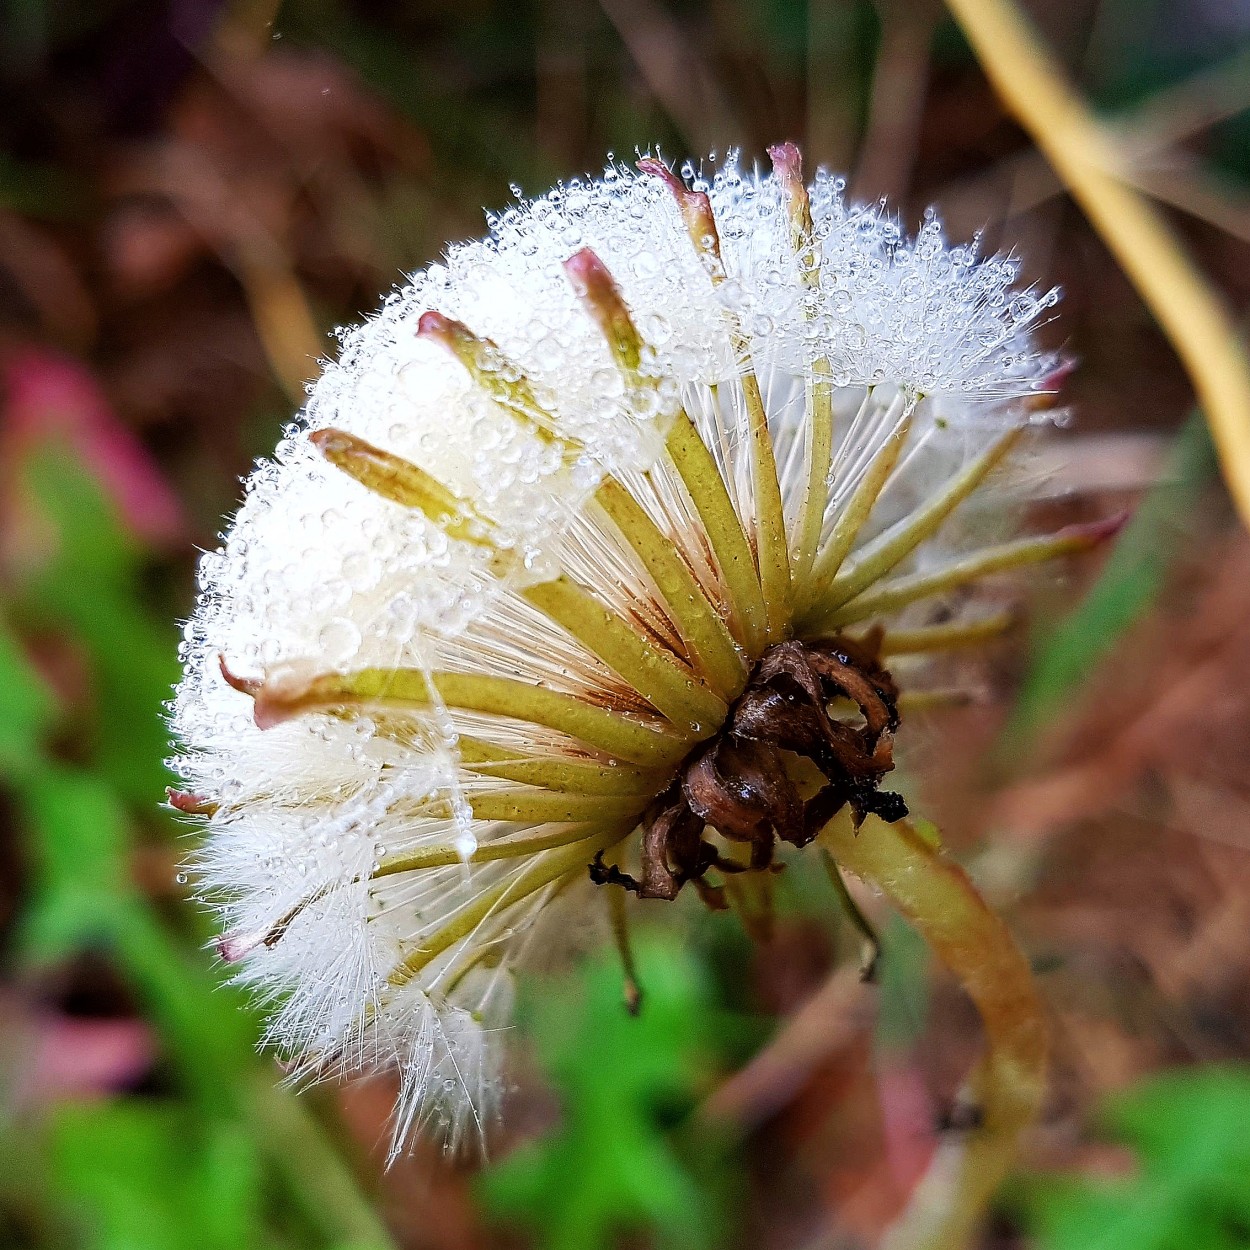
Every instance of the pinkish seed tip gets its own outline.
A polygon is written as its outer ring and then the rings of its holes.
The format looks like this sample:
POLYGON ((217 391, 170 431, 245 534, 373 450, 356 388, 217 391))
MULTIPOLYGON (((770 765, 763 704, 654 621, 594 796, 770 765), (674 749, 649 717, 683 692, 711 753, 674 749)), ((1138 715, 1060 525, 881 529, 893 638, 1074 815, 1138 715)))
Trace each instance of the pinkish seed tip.
POLYGON ((225 963, 237 963, 252 949, 260 944, 237 935, 223 934, 216 939, 215 945, 219 956, 225 963))
POLYGON ((684 181, 660 159, 653 157, 645 157, 638 160, 637 167, 641 173, 657 177, 664 181, 674 193, 680 197, 689 193, 684 181))
POLYGON ((444 339, 448 337, 457 323, 438 311, 430 310, 422 314, 418 323, 417 336, 424 338, 444 339))
POLYGON ((564 262, 564 270, 578 296, 587 300, 593 305, 621 305, 621 298, 619 289, 610 270, 592 249, 587 247, 576 252, 564 262))
POLYGON ((255 699, 253 710, 253 720, 257 727, 263 731, 270 729, 290 718, 290 714, 281 703, 271 697, 266 698, 263 693, 258 693, 255 699))
POLYGON ((309 440, 316 449, 324 456, 330 456, 350 449, 355 441, 351 436, 342 431, 335 428, 325 428, 309 433, 309 440))
POLYGON ((795 179, 802 181, 802 154, 798 146, 790 140, 770 147, 767 150, 776 174, 781 178, 787 180, 795 179))
POLYGON ((707 264, 715 269, 714 277, 722 276, 719 238, 710 199, 707 192, 689 190, 682 178, 656 158, 649 157, 638 160, 637 166, 642 173, 658 177, 664 181, 673 195, 680 214, 697 252, 707 264))
POLYGON ((642 343, 611 272, 592 249, 584 247, 565 261, 564 268, 576 295, 585 305, 607 339, 619 363, 630 373, 638 368, 642 343))
POLYGON ((584 287, 597 278, 607 277, 610 281, 610 272, 591 247, 584 247, 575 252, 564 261, 563 267, 570 278, 581 282, 584 287))
POLYGON ((1056 366, 1041 382, 1038 389, 1043 392, 1052 393, 1059 391, 1075 370, 1077 361, 1073 358, 1063 358, 1056 366))
POLYGON ((214 807, 211 801, 205 796, 191 792, 178 790, 172 787, 166 787, 166 793, 169 806, 185 814, 199 815, 210 814, 214 807))
POLYGON ((255 698, 259 693, 263 685, 263 680, 259 678, 245 678, 233 672, 230 668, 223 654, 218 654, 219 669, 223 678, 232 688, 255 698))
POLYGON ((1109 517, 1090 522, 1079 523, 1066 528, 1063 532, 1067 536, 1079 540, 1085 545, 1092 548, 1105 542, 1118 535, 1131 518, 1131 512, 1126 509, 1109 517))

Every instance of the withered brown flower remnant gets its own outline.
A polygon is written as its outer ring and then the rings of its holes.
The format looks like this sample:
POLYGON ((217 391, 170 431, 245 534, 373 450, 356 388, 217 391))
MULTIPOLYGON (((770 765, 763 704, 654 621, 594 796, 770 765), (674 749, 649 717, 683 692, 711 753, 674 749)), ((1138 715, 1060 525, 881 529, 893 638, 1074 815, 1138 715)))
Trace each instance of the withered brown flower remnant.
POLYGON ((591 866, 591 879, 598 884, 619 884, 644 898, 673 899, 688 880, 712 907, 725 908, 723 891, 705 881, 709 870, 732 874, 771 868, 776 840, 804 847, 848 804, 857 829, 870 812, 892 822, 908 815, 901 796, 879 790, 882 777, 894 767, 892 737, 899 723, 897 686, 877 659, 880 630, 863 643, 837 636, 805 643, 793 639, 769 647, 755 666, 743 692, 731 705, 719 732, 697 746, 678 767, 674 780, 642 816, 641 879, 605 864, 601 852, 591 866), (803 798, 801 780, 787 761, 787 752, 814 765, 820 779, 810 797, 803 798), (750 846, 745 862, 723 854, 705 833, 750 846), (836 700, 849 700, 860 709, 862 728, 830 712, 836 700))
POLYGON ((822 174, 805 187, 793 145, 774 148, 772 174, 674 172, 653 158, 566 185, 492 219, 489 239, 459 246, 392 295, 376 318, 349 333, 272 462, 259 467, 221 551, 206 556, 174 714, 186 790, 173 803, 208 818, 198 880, 223 919, 222 952, 271 1007, 270 1039, 306 1077, 388 1065, 402 1076, 395 1149, 422 1123, 456 1143, 479 1133, 498 1096, 498 1026, 508 1018, 511 974, 529 951, 569 941, 569 919, 597 913, 603 898, 675 898, 687 881, 718 906, 772 867, 778 845, 818 842, 844 867, 881 886, 971 987, 992 1043, 977 1092, 985 1113, 967 1148, 974 1181, 959 1190, 966 1223, 1036 1102, 1045 1046, 1025 965, 965 877, 906 826, 904 801, 884 788, 909 699, 924 698, 924 657, 991 638, 1007 624, 972 592, 983 580, 1091 547, 1113 524, 1015 538, 1011 462, 1061 363, 1033 346, 1031 328, 1056 298, 1017 288, 1015 262, 946 243, 932 215, 911 239, 879 208, 847 204, 840 181, 822 174))

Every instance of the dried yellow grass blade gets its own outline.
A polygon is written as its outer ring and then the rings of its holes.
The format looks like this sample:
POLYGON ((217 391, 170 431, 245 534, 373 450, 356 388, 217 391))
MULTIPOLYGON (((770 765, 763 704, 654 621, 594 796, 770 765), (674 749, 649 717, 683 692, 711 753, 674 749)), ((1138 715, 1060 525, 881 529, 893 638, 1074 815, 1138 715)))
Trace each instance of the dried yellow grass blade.
POLYGON ((1167 336, 1189 374, 1213 435, 1226 481, 1243 522, 1250 526, 1250 365, 1224 302, 1194 267, 1161 215, 1120 173, 1121 158, 1109 136, 1066 80, 1063 72, 1011 0, 948 0, 948 6, 964 31, 985 72, 1006 105, 1033 138, 1118 261, 1167 336))

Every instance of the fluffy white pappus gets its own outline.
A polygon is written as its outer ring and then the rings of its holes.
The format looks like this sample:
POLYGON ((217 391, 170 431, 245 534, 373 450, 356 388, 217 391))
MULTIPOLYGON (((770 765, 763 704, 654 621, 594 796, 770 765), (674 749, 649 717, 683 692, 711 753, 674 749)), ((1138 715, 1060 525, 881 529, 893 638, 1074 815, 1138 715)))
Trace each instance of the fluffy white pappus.
POLYGON ((258 466, 221 548, 201 560, 199 604, 184 633, 185 675, 171 711, 184 787, 175 804, 209 819, 194 866, 201 894, 222 918, 221 951, 269 1009, 268 1041, 289 1060, 297 1080, 387 1066, 400 1074, 395 1149, 422 1125, 456 1145, 480 1137, 501 1091, 499 1035, 508 1018, 511 978, 539 916, 594 906, 587 864, 623 847, 691 749, 715 734, 767 646, 846 630, 918 654, 997 632, 975 614, 974 582, 1091 542, 1089 534, 1001 544, 1011 490, 1003 465, 1059 364, 1030 339, 1055 294, 1017 290, 1015 262, 946 243, 932 215, 912 238, 880 207, 847 204, 840 179, 797 180, 797 152, 777 148, 778 173, 743 172, 733 160, 709 177, 610 166, 600 179, 575 180, 491 218, 489 238, 460 245, 393 293, 375 318, 347 332, 271 462, 258 466))

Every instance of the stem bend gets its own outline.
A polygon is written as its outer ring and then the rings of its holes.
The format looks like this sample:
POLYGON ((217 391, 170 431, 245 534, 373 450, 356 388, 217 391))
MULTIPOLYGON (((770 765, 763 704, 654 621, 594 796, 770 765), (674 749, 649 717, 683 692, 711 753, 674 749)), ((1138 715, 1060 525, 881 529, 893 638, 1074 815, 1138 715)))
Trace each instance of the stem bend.
POLYGON ((923 936, 972 999, 984 1023, 988 1050, 969 1080, 968 1091, 980 1113, 976 1127, 946 1135, 904 1212, 886 1234, 881 1250, 958 1250, 969 1242, 985 1208, 1014 1161, 1018 1137, 1038 1112, 1045 1091, 1049 1029, 1030 967, 1004 922, 986 903, 964 871, 927 842, 906 822, 888 824, 870 815, 857 834, 847 818, 834 819, 822 832, 819 840, 839 864, 882 891, 923 936))

